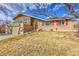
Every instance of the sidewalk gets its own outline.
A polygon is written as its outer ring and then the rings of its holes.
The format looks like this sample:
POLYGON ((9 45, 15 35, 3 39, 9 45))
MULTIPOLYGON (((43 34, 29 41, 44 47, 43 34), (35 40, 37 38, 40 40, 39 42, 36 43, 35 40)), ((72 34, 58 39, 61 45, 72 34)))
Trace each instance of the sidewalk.
MULTIPOLYGON (((6 39, 17 36, 22 35, 24 35, 22 34, 17 35, 7 34, 0 34, 0 40, 6 39)), ((32 33, 33 32, 27 32, 23 34, 28 34, 32 33)))
POLYGON ((11 35, 0 35, 0 40, 7 39, 15 36, 11 35))
POLYGON ((0 34, 0 40, 11 38, 17 36, 18 36, 18 35, 6 34, 0 34))

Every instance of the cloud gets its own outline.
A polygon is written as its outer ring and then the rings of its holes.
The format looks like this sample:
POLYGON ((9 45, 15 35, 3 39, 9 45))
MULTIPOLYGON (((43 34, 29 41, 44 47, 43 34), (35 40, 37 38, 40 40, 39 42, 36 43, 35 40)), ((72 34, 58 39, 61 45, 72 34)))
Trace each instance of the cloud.
POLYGON ((35 9, 37 9, 36 4, 35 6, 32 2, 32 4, 29 4, 29 8, 30 10, 35 9))
POLYGON ((0 20, 12 20, 12 17, 5 15, 3 11, 0 10, 0 20))
POLYGON ((9 9, 7 10, 13 11, 13 8, 10 7, 6 4, 2 3, 1 5, 0 3, 0 6, 4 6, 2 7, 9 9))
POLYGON ((12 17, 11 18, 10 16, 6 18, 10 21, 12 20, 12 17))
POLYGON ((67 14, 63 14, 62 17, 75 17, 73 15, 67 14))
POLYGON ((65 17, 69 15, 68 14, 64 14, 61 16, 65 17))
MULTIPOLYGON (((34 16, 39 18, 45 18, 45 17, 48 17, 46 16, 44 17, 44 15, 39 15, 40 13, 44 13, 44 11, 43 8, 48 8, 47 12, 48 11, 48 14, 49 16, 52 16, 52 14, 55 14, 56 17, 58 15, 59 17, 60 15, 63 16, 63 17, 70 16, 72 17, 72 15, 68 15, 68 14, 66 14, 67 12, 64 13, 63 15, 62 15, 61 10, 59 10, 60 8, 64 6, 65 7, 65 5, 64 4, 54 4, 54 5, 51 5, 51 3, 47 4, 44 5, 40 3, 38 4, 38 3, 31 3, 31 4, 28 3, 27 4, 22 4, 20 3, 18 4, 18 3, 15 3, 15 4, 0 4, 1 7, 4 7, 3 10, 0 9, 0 19, 3 19, 4 20, 4 18, 7 18, 7 19, 12 19, 12 17, 14 17, 16 14, 20 12, 23 12, 23 13, 25 12, 28 13, 30 15, 34 14, 34 16), (35 11, 35 12, 38 12, 37 14, 31 12, 31 11, 30 12, 28 8, 30 8, 30 10, 33 10, 33 12, 35 11), (58 11, 59 12, 59 14, 58 13, 55 13, 55 11, 58 11), (48 8, 48 5, 49 5, 49 8, 48 8), (51 8, 51 6, 54 6, 51 8), (41 9, 38 11, 38 9, 41 9), (12 11, 12 12, 9 12, 9 11, 12 11), (39 12, 39 11, 41 11, 39 12), (53 12, 54 11, 54 13, 53 12), (5 13, 5 12, 7 12, 5 13), (35 10, 34 10, 35 9, 35 10), (5 15, 6 14, 6 15, 5 15), (57 14, 57 15, 56 14, 57 14)), ((76 11, 79 11, 79 9, 75 9, 76 11)), ((63 10, 64 11, 64 10, 63 10)))
POLYGON ((64 4, 58 4, 54 6, 53 11, 56 11, 60 8, 64 6, 64 4))
POLYGON ((0 14, 0 20, 6 20, 6 16, 4 14, 0 14))
POLYGON ((75 9, 75 12, 79 12, 79 9, 75 9))

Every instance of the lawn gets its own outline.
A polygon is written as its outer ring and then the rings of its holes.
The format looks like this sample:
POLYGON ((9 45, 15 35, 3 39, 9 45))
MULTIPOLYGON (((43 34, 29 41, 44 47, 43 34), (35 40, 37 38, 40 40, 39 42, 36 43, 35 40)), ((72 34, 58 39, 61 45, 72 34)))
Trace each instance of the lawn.
POLYGON ((12 55, 17 56, 15 55, 21 56, 19 55, 29 56, 27 55, 35 56, 33 55, 48 56, 49 55, 50 57, 50 55, 54 56, 58 56, 63 55, 64 56, 69 55, 67 56, 71 55, 75 55, 73 56, 78 55, 79 57, 79 42, 75 40, 72 40, 76 38, 73 38, 73 34, 74 35, 77 33, 68 32, 35 32, 30 34, 24 35, 22 35, 15 37, 4 40, 1 40, 0 43, 0 55, 10 55, 11 56, 12 55))

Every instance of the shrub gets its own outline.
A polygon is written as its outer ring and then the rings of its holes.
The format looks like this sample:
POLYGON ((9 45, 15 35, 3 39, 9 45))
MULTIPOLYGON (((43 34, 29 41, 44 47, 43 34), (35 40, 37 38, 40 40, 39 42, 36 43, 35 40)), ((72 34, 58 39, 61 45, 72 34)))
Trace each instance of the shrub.
POLYGON ((79 29, 78 32, 76 33, 79 33, 79 29))
POLYGON ((44 31, 41 29, 39 29, 39 31, 44 31))
POLYGON ((53 31, 53 29, 49 30, 52 31, 53 31))

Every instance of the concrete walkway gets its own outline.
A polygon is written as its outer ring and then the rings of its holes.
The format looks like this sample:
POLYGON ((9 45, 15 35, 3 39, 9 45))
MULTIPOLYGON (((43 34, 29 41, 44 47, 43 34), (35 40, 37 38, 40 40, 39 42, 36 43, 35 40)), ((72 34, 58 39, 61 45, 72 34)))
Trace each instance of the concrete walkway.
MULTIPOLYGON (((23 35, 23 34, 18 34, 20 35, 16 34, 18 35, 6 34, 0 34, 0 40, 11 38, 16 36, 23 35)), ((29 34, 33 32, 28 32, 24 33, 25 34, 29 34)))
POLYGON ((7 39, 15 36, 11 35, 0 35, 0 40, 7 39))
POLYGON ((6 34, 3 33, 2 35, 0 32, 0 40, 11 38, 17 36, 18 36, 18 35, 6 34))

